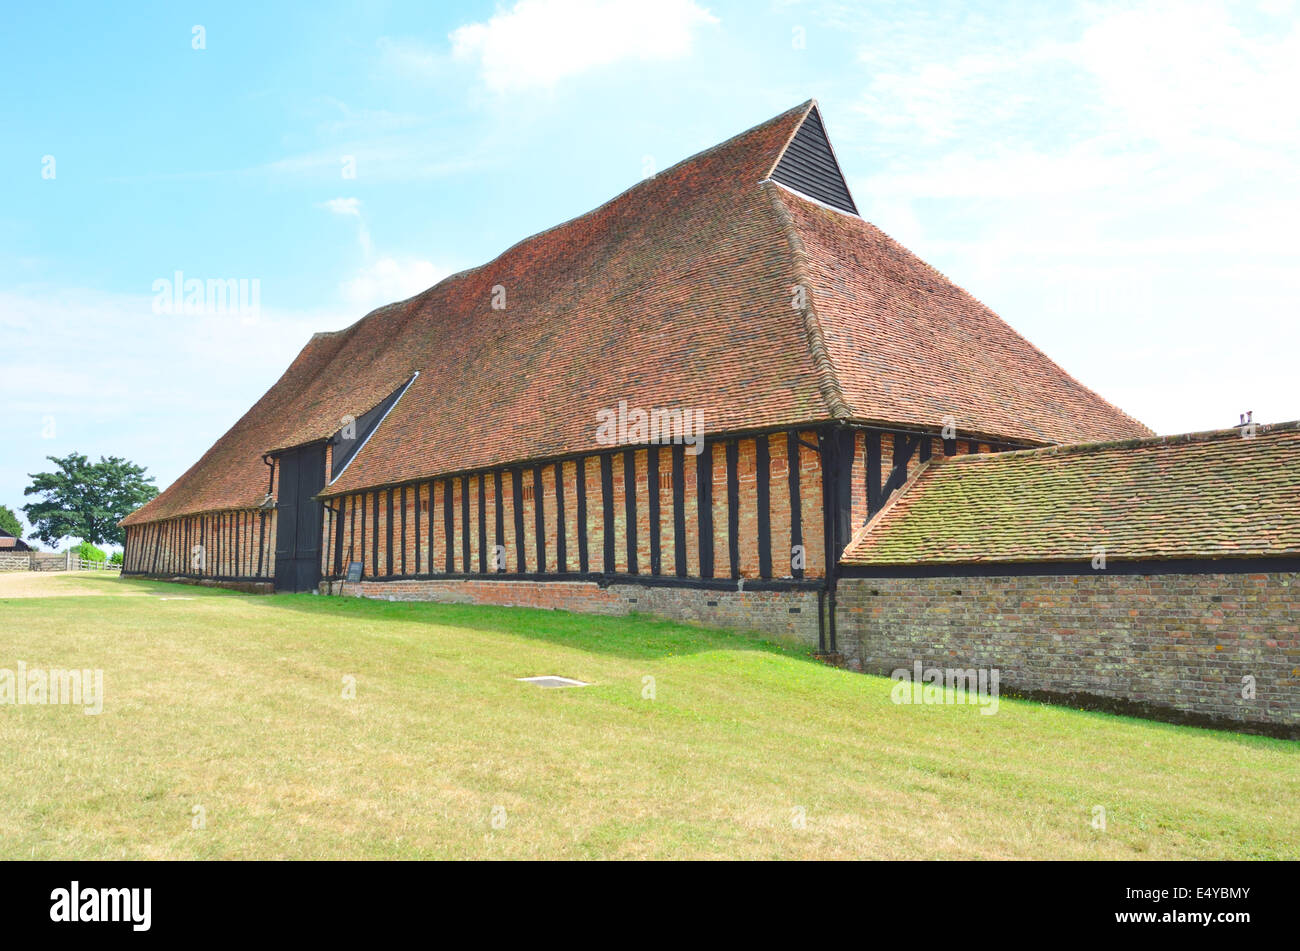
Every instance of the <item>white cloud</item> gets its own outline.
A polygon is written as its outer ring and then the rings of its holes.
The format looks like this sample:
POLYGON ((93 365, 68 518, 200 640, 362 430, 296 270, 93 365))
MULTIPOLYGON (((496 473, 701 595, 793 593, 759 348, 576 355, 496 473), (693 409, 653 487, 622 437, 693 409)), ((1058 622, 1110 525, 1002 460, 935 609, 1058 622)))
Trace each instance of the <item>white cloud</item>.
POLYGON ((1225 137, 1236 143, 1295 144, 1300 122, 1300 101, 1293 92, 1300 88, 1300 25, 1293 23, 1288 33, 1253 36, 1236 27, 1229 8, 1218 3, 1161 2, 1104 14, 1086 30, 1071 54, 1098 84, 1107 112, 1125 122, 1132 135, 1156 139, 1174 146, 1185 146, 1203 137, 1225 137))
POLYGON ((10 359, 0 361, 0 404, 6 407, 6 452, 0 455, 0 502, 14 507, 33 500, 22 495, 30 473, 42 470, 46 456, 78 451, 92 456, 117 454, 147 467, 162 489, 179 476, 269 388, 316 331, 341 329, 356 320, 356 313, 302 312, 283 309, 264 299, 257 321, 251 324, 232 314, 155 314, 152 296, 38 286, 0 290, 0 332, 10 359))
POLYGON ((550 88, 562 79, 623 60, 663 61, 680 58, 691 52, 696 29, 720 21, 692 0, 520 0, 510 10, 497 13, 487 21, 461 26, 450 35, 453 59, 478 63, 485 85, 497 92, 535 88, 550 88))
POLYGON ((356 218, 359 242, 365 263, 354 276, 340 285, 340 293, 348 306, 367 312, 379 306, 405 299, 430 287, 451 272, 436 266, 430 261, 407 257, 382 256, 375 260, 373 242, 362 209, 360 199, 353 197, 339 197, 322 202, 321 206, 342 217, 356 218))
MULTIPOLYGON (((1293 223, 1300 214, 1300 102, 1289 91, 1300 87, 1300 26, 1294 19, 1261 21, 1247 8, 1202 0, 1174 5, 1158 2, 1084 6, 1029 42, 981 33, 977 21, 909 45, 874 38, 860 56, 870 75, 859 102, 865 132, 840 153, 850 163, 868 155, 870 173, 853 189, 865 214, 984 301, 1088 385, 1163 433, 1226 426, 1248 409, 1265 422, 1300 416, 1300 402, 1287 361, 1300 345, 1294 302, 1300 293, 1300 246, 1293 223)), ((1267 4, 1266 12, 1286 14, 1281 4, 1267 4)))
POLYGON ((339 215, 360 217, 360 200, 354 197, 341 197, 328 200, 321 205, 334 213, 339 215))
POLYGON ((432 78, 439 73, 442 62, 434 52, 418 42, 387 37, 381 37, 377 43, 382 64, 400 75, 418 78, 432 78))
POLYGON ((378 306, 406 299, 432 286, 451 272, 425 260, 382 257, 361 270, 341 287, 342 294, 349 303, 363 310, 368 311, 378 306))

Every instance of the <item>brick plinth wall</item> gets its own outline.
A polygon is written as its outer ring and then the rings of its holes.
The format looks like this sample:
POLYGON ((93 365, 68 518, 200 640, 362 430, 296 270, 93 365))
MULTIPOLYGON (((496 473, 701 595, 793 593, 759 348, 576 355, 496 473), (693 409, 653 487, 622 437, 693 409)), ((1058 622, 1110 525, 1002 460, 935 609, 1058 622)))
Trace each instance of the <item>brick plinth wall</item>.
POLYGON ((926 667, 999 668, 1002 689, 1156 717, 1300 737, 1300 573, 1158 574, 1095 574, 1068 576, 1039 575, 914 578, 845 578, 838 583, 838 645, 850 667, 883 674, 921 662, 926 667), (1243 676, 1255 677, 1255 700, 1243 699, 1243 676))
POLYGON ((811 590, 717 590, 683 587, 612 583, 604 587, 592 581, 502 581, 468 579, 375 581, 322 583, 322 591, 382 599, 500 605, 562 610, 607 615, 625 615, 635 611, 692 623, 754 631, 815 645, 818 637, 818 593, 811 590))
POLYGON ((125 572, 121 573, 124 578, 137 578, 206 587, 220 588, 250 594, 268 595, 274 593, 274 582, 251 579, 225 579, 203 578, 187 575, 150 574, 142 572, 125 572))

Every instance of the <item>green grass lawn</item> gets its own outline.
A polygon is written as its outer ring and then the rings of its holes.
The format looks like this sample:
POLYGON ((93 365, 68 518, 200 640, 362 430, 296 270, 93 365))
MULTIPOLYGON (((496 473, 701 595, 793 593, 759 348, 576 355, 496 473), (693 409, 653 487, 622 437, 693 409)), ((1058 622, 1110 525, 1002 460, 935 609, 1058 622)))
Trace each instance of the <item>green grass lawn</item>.
POLYGON ((1005 700, 993 717, 972 706, 901 706, 890 703, 890 680, 827 668, 795 648, 644 617, 604 618, 533 610, 380 602, 306 596, 263 597, 101 576, 63 575, 0 584, 0 666, 103 668, 106 699, 99 717, 70 706, 0 706, 0 856, 7 858, 256 858, 397 857, 514 858, 1295 858, 1300 851, 1300 744, 1005 700), (515 678, 553 673, 594 683, 589 688, 546 690, 515 678), (1091 827, 1095 805, 1106 807, 1106 831, 1091 827), (355 699, 344 699, 344 677, 355 678, 355 699), (655 699, 643 698, 647 676, 653 679, 655 699))

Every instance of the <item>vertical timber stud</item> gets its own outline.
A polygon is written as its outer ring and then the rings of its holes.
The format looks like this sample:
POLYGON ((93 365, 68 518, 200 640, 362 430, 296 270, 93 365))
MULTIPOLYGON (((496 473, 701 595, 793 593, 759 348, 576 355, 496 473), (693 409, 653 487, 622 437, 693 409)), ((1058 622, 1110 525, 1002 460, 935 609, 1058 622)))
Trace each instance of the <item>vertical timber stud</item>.
POLYGON ((512 487, 513 509, 517 569, 518 573, 524 573, 527 569, 522 488, 522 468, 516 468, 512 470, 512 487))
POLYGON ((379 550, 380 544, 379 525, 380 503, 378 490, 372 494, 372 572, 375 577, 379 577, 379 550))
POLYGON ((674 550, 675 562, 675 576, 686 577, 687 573, 685 491, 685 445, 680 443, 674 443, 671 448, 672 469, 674 550))
MULTIPOLYGON (((495 509, 495 542, 494 557, 505 550, 503 500, 502 476, 505 470, 495 470, 493 474, 495 509)), ((495 570, 502 572, 506 570, 504 557, 502 557, 500 563, 496 565, 495 570)))
MULTIPOLYGON (((364 574, 367 536, 366 525, 366 497, 364 493, 358 494, 358 506, 360 510, 360 532, 357 556, 357 560, 362 563, 362 570, 364 574)), ((279 531, 279 526, 277 522, 277 536, 279 531)))
POLYGON ((820 639, 822 651, 837 652, 836 620, 836 591, 840 557, 849 540, 851 529, 851 472, 855 446, 854 431, 841 426, 820 430, 818 434, 823 470, 823 484, 826 556, 826 637, 820 639))
POLYGON ((732 579, 740 578, 739 551, 739 517, 738 448, 737 440, 733 438, 726 441, 725 448, 727 487, 728 533, 729 567, 732 579))
POLYGON ((600 456, 600 463, 602 486, 603 552, 603 573, 608 574, 614 573, 615 557, 615 520, 613 495, 612 454, 605 453, 600 456))
MULTIPOLYGON (((343 510, 347 504, 347 497, 345 494, 338 502, 338 512, 334 512, 334 574, 343 578, 343 510)), ((257 543, 257 574, 261 575, 261 544, 260 539, 257 543)))
POLYGON ((417 578, 420 574, 421 558, 421 508, 422 504, 421 487, 418 483, 414 486, 413 538, 414 542, 414 574, 417 578))
POLYGON ((536 560, 537 572, 542 573, 546 572, 545 521, 542 470, 541 464, 532 467, 535 523, 536 560))
POLYGON ((650 544, 650 567, 651 575, 661 575, 660 497, 659 458, 659 449, 657 445, 650 445, 647 449, 647 468, 649 540, 650 544))
POLYGON ((554 467, 554 480, 556 491, 556 517, 557 527, 556 570, 560 573, 567 573, 567 558, 566 515, 564 501, 564 491, 562 467, 563 462, 555 462, 554 467))
POLYGON ((433 545, 434 535, 433 526, 438 520, 438 513, 433 511, 433 479, 429 479, 429 506, 428 519, 429 525, 424 528, 429 534, 429 577, 432 578, 435 571, 433 560, 433 545))
POLYGON ((455 549, 454 545, 455 529, 455 523, 453 507, 452 479, 442 479, 443 487, 444 502, 443 506, 445 565, 446 573, 455 573, 455 549))
POLYGON ((837 566, 839 559, 851 540, 852 532, 852 467, 855 451, 855 435, 852 429, 844 428, 837 428, 832 431, 833 448, 832 453, 835 469, 835 537, 834 562, 837 566))
MULTIPOLYGON (((263 508, 259 513, 258 544, 258 562, 257 573, 259 577, 263 577, 266 524, 268 517, 268 512, 263 508)), ((204 552, 204 567, 206 570, 206 546, 204 552)))
POLYGON ((919 462, 923 464, 930 460, 932 451, 932 439, 928 434, 921 437, 919 457, 919 462))
POLYGON ((463 571, 467 574, 472 573, 471 556, 470 495, 470 477, 464 474, 461 478, 461 535, 462 565, 463 571))
POLYGON ((579 557, 579 571, 583 574, 589 573, 589 549, 587 503, 585 465, 586 457, 579 457, 575 465, 575 485, 577 504, 576 520, 579 557))
POLYGON ((760 578, 770 579, 772 575, 770 488, 770 449, 769 436, 760 435, 755 438, 756 482, 758 511, 757 520, 759 562, 760 578))
POLYGON ((635 463, 635 449, 626 449, 623 454, 623 467, 625 498, 627 554, 628 574, 636 575, 639 571, 637 545, 637 517, 635 463))
POLYGON ((865 435, 866 449, 865 472, 868 518, 875 515, 881 507, 881 474, 882 440, 880 431, 870 430, 865 435))
POLYGON ((712 459, 713 444, 705 439, 702 450, 696 458, 698 534, 700 578, 711 579, 714 575, 714 547, 712 481, 713 464, 712 459))
MULTIPOLYGON (((804 577, 804 567, 795 567, 795 552, 803 548, 801 488, 800 481, 801 459, 801 446, 796 432, 790 430, 787 434, 787 450, 788 478, 791 517, 790 524, 790 544, 789 561, 792 576, 798 580, 804 577)), ((806 564, 806 556, 799 559, 799 564, 806 564)))
POLYGON ((477 515, 479 547, 479 573, 487 573, 488 569, 486 514, 486 494, 485 473, 481 473, 477 476, 478 498, 478 511, 477 515))
POLYGON ((402 556, 399 561, 401 574, 406 574, 406 519, 407 487, 402 485, 402 527, 402 556))
POLYGON ((391 488, 384 492, 386 513, 385 526, 385 558, 386 576, 392 576, 394 571, 394 492, 391 488))

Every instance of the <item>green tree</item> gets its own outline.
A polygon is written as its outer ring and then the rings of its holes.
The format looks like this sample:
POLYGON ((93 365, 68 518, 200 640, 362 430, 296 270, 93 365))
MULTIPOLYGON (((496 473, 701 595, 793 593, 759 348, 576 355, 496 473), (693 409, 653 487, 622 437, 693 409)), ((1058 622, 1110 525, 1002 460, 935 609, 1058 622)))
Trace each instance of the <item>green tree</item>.
POLYGON ((82 561, 99 562, 103 562, 107 560, 107 553, 91 543, 86 541, 82 541, 76 546, 69 550, 77 555, 82 561))
POLYGON ((120 545, 124 543, 124 531, 116 524, 128 514, 158 494, 152 476, 145 476, 146 470, 119 457, 101 457, 97 463, 91 463, 85 455, 72 453, 65 457, 46 457, 57 466, 57 471, 31 474, 32 484, 24 490, 24 495, 38 495, 42 500, 24 505, 23 510, 34 529, 33 535, 54 548, 62 537, 76 537, 94 544, 109 543, 120 545))
POLYGON ((0 530, 7 532, 17 538, 22 538, 22 527, 21 522, 15 512, 6 506, 0 504, 0 530))

